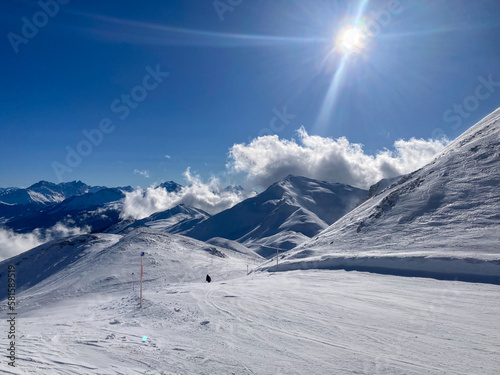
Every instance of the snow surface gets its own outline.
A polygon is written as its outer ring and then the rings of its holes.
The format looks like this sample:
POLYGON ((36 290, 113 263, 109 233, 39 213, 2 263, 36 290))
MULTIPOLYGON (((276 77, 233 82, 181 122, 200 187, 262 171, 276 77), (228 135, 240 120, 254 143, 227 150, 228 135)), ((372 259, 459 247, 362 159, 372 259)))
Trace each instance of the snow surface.
POLYGON ((242 253, 254 258, 255 261, 259 260, 259 264, 264 258, 262 257, 254 251, 235 241, 230 240, 223 238, 215 237, 208 240, 204 242, 224 248, 229 249, 238 253, 242 253))
MULTIPOLYGON (((18 313, 17 366, 14 370, 1 360, 0 371, 6 374, 295 374, 472 374, 495 375, 500 367, 499 286, 339 271, 294 271, 283 273, 256 273, 249 275, 241 268, 248 260, 227 252, 225 258, 205 251, 206 244, 180 236, 160 234, 149 230, 135 232, 125 236, 105 234, 75 237, 61 246, 55 243, 37 248, 22 256, 0 264, 0 269, 5 270, 8 263, 19 261, 18 274, 28 279, 44 268, 33 269, 35 260, 49 263, 64 254, 75 252, 79 255, 71 264, 60 267, 38 284, 18 295, 18 313), (139 272, 138 253, 146 248, 143 307, 139 307, 138 287, 132 292, 131 271, 139 272), (205 272, 210 272, 214 281, 209 284, 204 282, 205 272)), ((2 347, 7 348, 6 339, 1 335, 2 347)), ((4 315, 7 307, 2 302, 0 309, 4 315)))

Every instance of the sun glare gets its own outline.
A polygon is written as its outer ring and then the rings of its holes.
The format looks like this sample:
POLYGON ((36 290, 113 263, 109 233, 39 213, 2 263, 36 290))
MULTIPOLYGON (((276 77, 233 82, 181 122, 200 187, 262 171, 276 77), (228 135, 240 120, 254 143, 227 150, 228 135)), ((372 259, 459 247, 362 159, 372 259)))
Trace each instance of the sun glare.
POLYGON ((363 31, 357 27, 349 27, 344 29, 340 34, 337 42, 343 52, 353 53, 354 52, 360 52, 365 46, 365 39, 366 37, 363 31))

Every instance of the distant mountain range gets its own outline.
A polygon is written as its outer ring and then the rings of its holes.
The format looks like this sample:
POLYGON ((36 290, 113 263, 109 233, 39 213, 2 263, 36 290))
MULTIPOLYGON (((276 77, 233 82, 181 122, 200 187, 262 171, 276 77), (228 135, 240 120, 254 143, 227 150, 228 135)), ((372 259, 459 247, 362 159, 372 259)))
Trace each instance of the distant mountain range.
POLYGON ((45 181, 40 181, 25 189, 23 188, 9 188, 0 193, 0 203, 11 205, 26 205, 30 204, 45 205, 61 202, 68 198, 89 193, 96 192, 104 187, 97 186, 93 187, 87 185, 80 181, 76 181, 65 183, 56 184, 45 181))
MULTIPOLYGON (((141 220, 123 220, 120 216, 122 211, 125 194, 133 190, 130 186, 118 188, 96 187, 89 186, 79 181, 57 184, 42 181, 25 189, 11 188, 0 193, 0 219, 3 225, 18 232, 25 233, 40 228, 49 228, 60 222, 67 222, 73 226, 89 228, 92 232, 125 233, 139 227, 147 227, 169 233, 183 234, 200 240, 220 239, 233 248, 251 249, 264 256, 274 254, 276 247, 284 251, 292 248, 308 239, 327 227, 341 217, 368 196, 368 191, 346 185, 324 182, 297 176, 289 176, 274 184, 262 193, 212 217, 201 209, 181 204, 141 220)), ((183 187, 171 180, 158 185, 158 188, 165 188, 168 192, 179 193, 183 187)), ((239 186, 228 186, 224 190, 239 193, 244 189, 239 186)))
POLYGON ((69 198, 89 193, 93 193, 105 188, 100 186, 92 187, 78 181, 56 184, 45 181, 41 181, 26 188, 3 188, 0 192, 0 224, 5 223, 12 219, 18 219, 38 214, 41 209, 60 203, 69 198))

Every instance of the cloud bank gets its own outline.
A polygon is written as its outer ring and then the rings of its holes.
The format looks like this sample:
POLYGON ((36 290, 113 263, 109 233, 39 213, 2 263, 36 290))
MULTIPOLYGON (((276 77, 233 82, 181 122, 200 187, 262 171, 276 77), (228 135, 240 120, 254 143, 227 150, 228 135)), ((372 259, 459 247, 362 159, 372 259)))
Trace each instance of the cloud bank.
POLYGON ((90 232, 91 228, 87 227, 82 228, 76 227, 71 227, 64 223, 60 222, 52 227, 44 230, 42 229, 37 229, 29 233, 17 233, 10 229, 4 228, 0 228, 0 261, 17 255, 23 252, 47 242, 69 236, 84 234, 90 232))
POLYGON ((189 205, 203 210, 211 214, 215 214, 226 209, 231 207, 250 196, 248 193, 234 189, 228 189, 224 188, 216 177, 212 177, 207 184, 203 182, 200 177, 192 174, 189 167, 184 174, 189 186, 183 186, 179 192, 169 192, 164 188, 151 187, 146 189, 137 189, 130 193, 127 193, 124 202, 121 217, 125 219, 140 219, 145 218, 156 212, 167 210, 181 204, 189 205))
POLYGON ((244 173, 249 184, 264 188, 290 174, 298 175, 320 180, 343 183, 362 188, 367 188, 383 178, 393 177, 414 171, 428 163, 448 144, 448 140, 425 140, 421 139, 399 140, 394 143, 394 152, 386 149, 373 156, 366 154, 363 150, 362 145, 351 143, 344 137, 336 139, 318 136, 310 136, 302 126, 298 131, 298 141, 281 139, 276 135, 258 137, 248 144, 236 144, 231 147, 227 167, 232 173, 244 173))

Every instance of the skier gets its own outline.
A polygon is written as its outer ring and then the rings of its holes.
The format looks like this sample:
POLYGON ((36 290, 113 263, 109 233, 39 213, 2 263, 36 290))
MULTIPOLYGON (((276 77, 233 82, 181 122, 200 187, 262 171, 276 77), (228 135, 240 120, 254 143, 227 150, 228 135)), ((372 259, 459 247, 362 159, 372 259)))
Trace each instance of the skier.
POLYGON ((207 273, 206 280, 209 284, 211 282, 211 278, 207 273))

